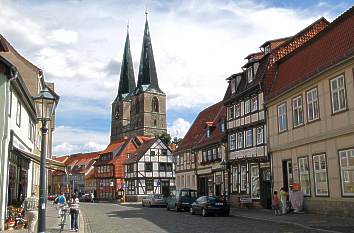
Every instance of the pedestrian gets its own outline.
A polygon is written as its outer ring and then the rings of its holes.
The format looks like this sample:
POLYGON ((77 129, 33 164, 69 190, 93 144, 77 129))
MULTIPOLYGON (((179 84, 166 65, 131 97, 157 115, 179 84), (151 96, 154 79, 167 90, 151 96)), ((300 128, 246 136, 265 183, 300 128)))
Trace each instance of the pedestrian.
POLYGON ((70 213, 71 217, 71 231, 78 231, 78 223, 79 205, 79 200, 74 193, 72 196, 69 202, 70 213))
POLYGON ((280 210, 280 201, 278 197, 278 192, 276 191, 275 190, 273 195, 272 202, 272 207, 274 211, 275 216, 281 215, 280 210))
POLYGON ((287 206, 288 192, 287 192, 285 187, 282 187, 280 190, 280 197, 282 208, 282 214, 286 214, 287 212, 287 206))
POLYGON ((34 192, 32 192, 31 196, 26 198, 23 203, 22 205, 25 211, 25 216, 27 216, 28 222, 28 232, 30 233, 34 233, 35 231, 35 226, 38 219, 38 210, 39 200, 37 196, 36 198, 36 193, 34 192))
POLYGON ((58 218, 60 218, 62 211, 62 210, 64 207, 66 203, 66 198, 64 194, 64 192, 62 192, 60 196, 58 198, 58 218))
POLYGON ((91 191, 90 196, 91 194, 91 202, 94 203, 94 195, 91 191))

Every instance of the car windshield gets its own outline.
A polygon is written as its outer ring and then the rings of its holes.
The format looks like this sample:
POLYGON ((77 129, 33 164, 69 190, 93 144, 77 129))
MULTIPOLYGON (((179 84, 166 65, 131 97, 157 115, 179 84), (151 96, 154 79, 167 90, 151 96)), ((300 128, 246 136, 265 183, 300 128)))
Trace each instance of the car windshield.
POLYGON ((154 198, 157 199, 162 199, 164 197, 161 195, 154 195, 154 198))
POLYGON ((212 202, 213 203, 218 202, 222 202, 223 200, 219 197, 211 196, 209 197, 208 198, 208 202, 212 202))

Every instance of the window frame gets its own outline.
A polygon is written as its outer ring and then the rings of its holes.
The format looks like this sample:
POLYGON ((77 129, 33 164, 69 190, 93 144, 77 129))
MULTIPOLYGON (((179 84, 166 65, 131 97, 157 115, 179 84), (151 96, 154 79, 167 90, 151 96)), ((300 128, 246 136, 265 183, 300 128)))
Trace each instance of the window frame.
MULTIPOLYGON (((314 180, 314 184, 315 196, 318 197, 329 197, 330 195, 328 175, 328 164, 327 157, 326 153, 317 153, 312 155, 312 164, 314 180), (315 167, 315 157, 320 156, 324 155, 322 156, 324 156, 326 164, 326 178, 327 190, 327 194, 318 194, 317 191, 316 172, 315 167)), ((320 165, 320 160, 319 163, 320 165)))
POLYGON ((287 131, 288 129, 287 111, 287 103, 285 102, 282 103, 277 106, 277 119, 278 133, 282 133, 287 131), (285 108, 285 113, 284 111, 285 119, 285 128, 281 130, 280 125, 279 116, 280 118, 279 111, 280 107, 281 107, 284 106, 285 108))
POLYGON ((235 108, 233 103, 229 108, 228 115, 229 113, 229 120, 231 120, 235 119, 235 108))
MULTIPOLYGON (((345 75, 346 74, 342 73, 330 79, 329 80, 330 92, 331 98, 330 96, 331 102, 331 107, 332 115, 343 112, 348 110, 347 95, 346 84, 345 75), (343 82, 344 98, 345 104, 344 108, 340 109, 337 110, 335 112, 334 107, 332 83, 334 80, 338 80, 342 77, 343 78, 343 82)), ((340 100, 340 95, 338 94, 338 100, 340 100)), ((340 104, 340 102, 339 101, 338 104, 340 108, 340 104)), ((339 89, 338 93, 341 91, 339 89)))
POLYGON ((247 69, 247 82, 249 83, 253 82, 254 79, 253 74, 253 66, 249 66, 247 69))
POLYGON ((299 95, 292 98, 292 118, 293 128, 297 128, 302 126, 305 124, 304 115, 303 102, 303 98, 302 94, 299 95), (300 100, 301 102, 301 104, 299 106, 295 105, 295 101, 297 105, 299 103, 296 101, 300 100), (298 121, 297 124, 295 123, 295 119, 299 120, 298 121), (300 119, 302 119, 302 122, 300 122, 300 119), (297 113, 295 112, 296 110, 297 112, 297 113))
POLYGON ((259 109, 258 102, 258 95, 254 96, 250 99, 250 108, 252 113, 257 111, 259 109), (255 109, 252 107, 255 106, 255 109))
POLYGON ((253 147, 253 140, 254 142, 253 137, 253 128, 251 128, 246 130, 245 131, 245 148, 248 148, 253 147), (249 138, 250 135, 251 142, 252 143, 248 144, 249 142, 248 140, 249 138), (251 135, 247 134, 250 132, 251 132, 251 135))
POLYGON ((153 172, 153 162, 144 162, 144 171, 147 172, 153 172), (147 167, 148 168, 147 164, 148 165, 150 166, 151 164, 151 170, 149 169, 148 171, 147 167))
POLYGON ((311 188, 312 190, 311 183, 311 170, 309 161, 309 159, 310 161, 309 156, 301 156, 297 158, 298 162, 297 160, 298 168, 298 173, 300 186, 301 190, 304 194, 305 197, 311 197, 312 195, 312 193, 311 188), (309 184, 309 193, 307 194, 303 192, 301 182, 301 175, 300 160, 302 160, 303 159, 307 159, 308 175, 307 173, 309 184))
POLYGON ((239 192, 239 168, 237 164, 236 166, 232 166, 232 191, 235 192, 239 192), (235 181, 236 179, 236 183, 235 181))
POLYGON ((154 179, 149 178, 145 180, 145 186, 146 192, 149 191, 154 191, 154 179), (149 180, 149 183, 153 183, 151 184, 149 184, 149 187, 153 187, 150 189, 148 189, 148 182, 149 180))
POLYGON ((263 125, 256 128, 256 145, 260 145, 264 144, 264 127, 263 125), (262 134, 260 138, 259 136, 258 131, 258 129, 261 129, 262 130, 262 134), (261 138, 262 139, 260 143, 258 139, 261 138))
POLYGON ((236 148, 236 133, 231 133, 233 134, 229 134, 229 150, 231 151, 236 150, 237 146, 236 148), (232 139, 233 136, 233 141, 232 139), (232 143, 233 142, 235 143, 232 143))
POLYGON ((248 164, 244 164, 240 165, 240 192, 244 192, 248 193, 249 186, 248 181, 249 183, 248 174, 248 164), (242 177, 243 175, 242 171, 242 168, 245 168, 245 174, 244 174, 246 179, 244 184, 246 185, 245 189, 244 190, 242 183, 243 185, 243 181, 242 177))
MULTIPOLYGON (((344 193, 344 189, 343 182, 344 181, 343 176, 342 169, 341 158, 341 154, 339 153, 343 152, 352 151, 353 155, 354 155, 354 147, 350 147, 352 148, 347 148, 339 150, 338 151, 338 159, 339 167, 341 187, 341 193, 342 197, 354 197, 354 191, 353 193, 349 193, 349 194, 344 193)), ((352 166, 353 168, 353 173, 354 171, 354 165, 352 166)), ((347 159, 348 161, 348 156, 347 159)))
POLYGON ((244 147, 244 135, 243 131, 239 131, 241 132, 237 132, 236 142, 237 144, 237 149, 243 149, 244 147), (239 139, 239 135, 241 135, 241 138, 242 140, 239 139), (242 144, 240 147, 240 143, 242 144))
POLYGON ((246 115, 250 113, 251 113, 251 100, 250 99, 246 99, 244 102, 244 115, 246 115), (249 105, 246 104, 247 102, 248 104, 249 105), (248 105, 249 108, 247 108, 248 105))
POLYGON ((241 103, 237 103, 239 104, 235 104, 235 109, 234 107, 235 111, 234 109, 235 113, 235 118, 237 118, 241 116, 241 103))
MULTIPOLYGON (((310 123, 315 121, 320 120, 320 108, 319 99, 318 90, 317 86, 310 89, 305 92, 306 107, 307 117, 307 122, 310 123), (309 109, 309 104, 312 104, 313 115, 315 113, 314 108, 314 102, 318 102, 317 103, 317 117, 312 119, 310 119, 310 111, 309 113, 310 107, 309 109), (316 101, 314 101, 312 98, 312 101, 309 101, 308 96, 309 93, 315 91, 316 91, 316 101)), ((313 96, 312 97, 313 99, 313 96)))

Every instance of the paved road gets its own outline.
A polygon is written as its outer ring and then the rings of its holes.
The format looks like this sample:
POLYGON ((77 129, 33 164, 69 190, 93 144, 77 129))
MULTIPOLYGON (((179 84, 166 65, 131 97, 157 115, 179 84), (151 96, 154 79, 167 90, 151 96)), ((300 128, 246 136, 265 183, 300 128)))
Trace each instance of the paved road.
POLYGON ((249 219, 236 217, 210 217, 192 216, 188 213, 184 212, 180 212, 168 211, 164 208, 143 208, 139 205, 135 204, 122 205, 107 203, 82 203, 81 208, 84 218, 86 233, 168 233, 229 233, 274 233, 278 232, 285 233, 300 233, 307 232, 311 233, 320 232, 327 232, 325 231, 318 231, 301 228, 286 224, 277 224, 270 222, 249 219))

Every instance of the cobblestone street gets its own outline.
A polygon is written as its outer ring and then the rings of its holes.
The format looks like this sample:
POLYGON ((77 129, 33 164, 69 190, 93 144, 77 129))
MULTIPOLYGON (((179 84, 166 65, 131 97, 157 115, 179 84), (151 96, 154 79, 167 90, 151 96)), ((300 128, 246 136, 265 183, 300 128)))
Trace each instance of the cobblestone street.
POLYGON ((133 204, 120 205, 108 203, 85 204, 80 205, 84 213, 85 230, 89 233, 108 233, 112 232, 125 233, 163 233, 167 232, 172 233, 214 233, 221 232, 225 233, 232 232, 262 233, 273 232, 285 232, 289 233, 304 232, 336 232, 338 231, 319 230, 304 228, 299 225, 295 225, 283 223, 277 223, 269 221, 254 220, 249 218, 237 217, 233 216, 227 217, 210 217, 192 216, 186 212, 180 212, 168 211, 164 208, 142 208, 141 205, 133 204))

